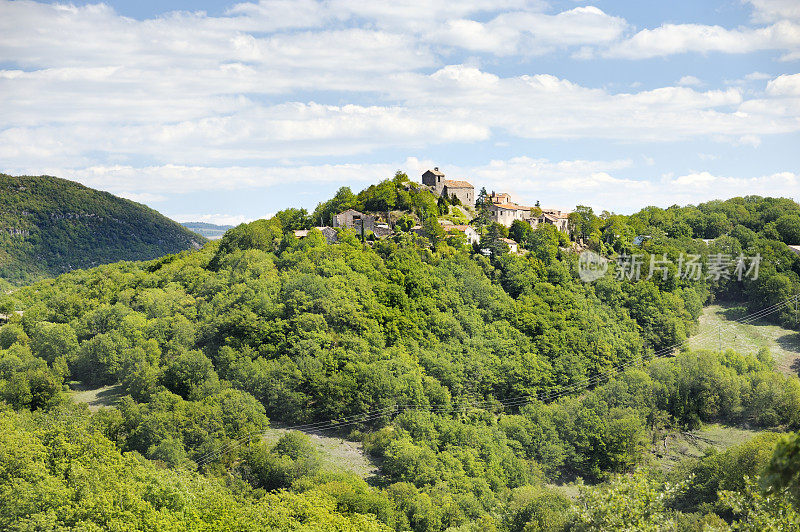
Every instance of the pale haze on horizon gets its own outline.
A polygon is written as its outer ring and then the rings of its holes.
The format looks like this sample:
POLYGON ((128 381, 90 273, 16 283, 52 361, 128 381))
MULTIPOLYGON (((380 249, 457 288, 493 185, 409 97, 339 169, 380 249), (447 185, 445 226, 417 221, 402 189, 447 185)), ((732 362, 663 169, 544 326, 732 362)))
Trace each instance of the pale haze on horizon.
POLYGON ((356 191, 402 170, 415 180, 428 168, 439 166, 450 179, 466 179, 478 188, 508 192, 519 202, 567 208, 580 204, 627 214, 647 205, 667 206, 752 194, 800 198, 800 2, 794 0, 679 1, 666 3, 496 0, 442 1, 265 0, 256 3, 158 2, 56 3, 0 0, 0 173, 56 175, 142 202, 177 220, 232 224, 261 217, 290 206, 312 209, 346 184, 356 191))

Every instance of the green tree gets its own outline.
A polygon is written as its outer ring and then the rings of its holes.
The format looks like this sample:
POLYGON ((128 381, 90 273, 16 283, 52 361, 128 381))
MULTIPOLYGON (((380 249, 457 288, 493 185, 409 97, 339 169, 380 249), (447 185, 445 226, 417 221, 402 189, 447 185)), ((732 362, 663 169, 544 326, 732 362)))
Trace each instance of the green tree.
POLYGON ((569 216, 570 225, 575 236, 586 242, 592 235, 599 234, 599 230, 601 226, 601 221, 594 213, 592 207, 583 206, 579 205, 569 216))
POLYGON ((312 220, 305 209, 290 208, 277 212, 275 215, 282 227, 283 231, 289 231, 301 229, 307 229, 313 226, 312 220))
POLYGON ((792 500, 796 508, 800 510, 800 433, 784 435, 777 443, 770 461, 762 478, 762 483, 769 493, 786 493, 792 500))
POLYGON ((777 231, 780 236, 781 240, 787 244, 794 245, 800 245, 800 214, 786 214, 782 216, 775 222, 777 231))
POLYGON ((519 220, 514 220, 509 230, 509 236, 519 244, 526 248, 530 248, 531 242, 530 242, 533 236, 533 229, 529 223, 519 220))
POLYGON ((73 328, 67 324, 63 324, 44 322, 37 323, 32 333, 31 342, 31 348, 34 354, 42 358, 52 365, 58 357, 62 357, 66 360, 72 360, 77 352, 78 346, 78 342, 76 334, 73 328))

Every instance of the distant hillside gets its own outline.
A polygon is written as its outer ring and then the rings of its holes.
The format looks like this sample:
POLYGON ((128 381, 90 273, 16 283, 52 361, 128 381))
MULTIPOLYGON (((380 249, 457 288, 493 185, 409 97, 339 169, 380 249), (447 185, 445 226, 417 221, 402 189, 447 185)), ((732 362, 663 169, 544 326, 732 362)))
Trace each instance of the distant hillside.
POLYGON ((201 246, 205 239, 146 206, 66 180, 49 176, 11 176, 0 173, 0 278, 16 284, 56 275, 72 270, 123 260, 144 260, 201 246))
POLYGON ((180 224, 194 232, 201 235, 206 238, 213 240, 221 238, 225 232, 234 227, 230 225, 219 225, 203 222, 187 222, 180 224))

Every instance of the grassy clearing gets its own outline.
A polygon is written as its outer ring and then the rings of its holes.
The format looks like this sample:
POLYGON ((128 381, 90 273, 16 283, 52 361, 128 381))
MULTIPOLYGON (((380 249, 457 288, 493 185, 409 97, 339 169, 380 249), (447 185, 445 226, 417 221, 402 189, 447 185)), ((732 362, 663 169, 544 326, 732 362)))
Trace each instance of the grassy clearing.
POLYGON ((700 325, 699 334, 689 340, 690 347, 717 350, 733 349, 742 353, 754 354, 764 347, 768 348, 772 353, 776 363, 776 369, 786 374, 797 375, 800 371, 800 333, 763 321, 758 321, 746 324, 737 323, 733 321, 744 317, 747 313, 743 306, 729 304, 706 306, 699 321, 700 325))
POLYGON ((106 386, 92 389, 74 381, 70 383, 70 390, 69 395, 75 403, 83 403, 87 404, 90 411, 94 412, 98 411, 101 407, 114 407, 119 399, 124 395, 120 384, 106 386))
POLYGON ((743 428, 727 426, 716 424, 708 424, 697 430, 686 432, 671 433, 663 440, 658 442, 650 452, 653 465, 662 470, 670 470, 679 463, 687 459, 698 458, 704 455, 707 450, 713 448, 719 451, 723 451, 735 445, 742 444, 755 436, 760 432, 743 428))
MULTIPOLYGON (((313 444, 322 455, 324 464, 328 469, 347 470, 365 479, 376 475, 378 471, 378 467, 365 453, 360 443, 351 442, 341 438, 324 436, 316 434, 308 434, 313 444)), ((272 444, 287 432, 287 429, 267 429, 263 440, 272 444)))

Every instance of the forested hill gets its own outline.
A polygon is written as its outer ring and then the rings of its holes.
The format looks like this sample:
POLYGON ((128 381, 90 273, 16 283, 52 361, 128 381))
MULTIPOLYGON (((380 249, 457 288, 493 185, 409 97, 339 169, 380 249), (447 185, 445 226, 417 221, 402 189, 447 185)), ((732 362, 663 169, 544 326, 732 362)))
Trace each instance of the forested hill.
POLYGON ((800 428, 800 379, 776 371, 771 352, 692 351, 686 345, 706 302, 725 297, 750 308, 748 315, 777 321, 786 328, 787 347, 800 329, 800 314, 793 305, 800 290, 800 259, 777 237, 792 242, 799 205, 787 200, 751 197, 682 208, 648 209, 627 218, 578 208, 566 235, 551 225, 506 228, 490 223, 481 207, 472 223, 482 238, 476 247, 437 222, 453 208, 401 174, 355 194, 345 187, 311 214, 296 208, 233 229, 201 249, 144 262, 123 262, 69 273, 0 295, 0 311, 10 317, 0 328, 0 520, 1 530, 386 530, 428 532, 799 530, 800 522, 800 435, 781 435, 800 428), (260 437, 270 424, 338 434, 358 442, 381 467, 371 485, 351 472, 325 469, 308 437, 293 431, 272 442, 260 437), (731 449, 659 466, 656 460, 670 442, 708 424, 744 426, 764 433, 731 449), (397 215, 397 233, 382 239, 339 228, 335 243, 315 228, 299 239, 296 232, 348 206, 397 215), (763 257, 760 277, 678 275, 677 267, 664 276, 646 270, 653 263, 683 254, 710 265, 719 255, 763 257), (619 276, 616 264, 592 283, 582 280, 576 239, 604 256, 640 255, 643 276, 619 276), (121 396, 114 406, 95 413, 71 403, 65 384, 95 388, 112 384, 121 396), (522 252, 510 253, 505 234, 515 237, 522 252), (579 492, 576 501, 557 485, 565 482, 579 492), (650 237, 634 246, 638 234, 650 237))
POLYGON ((0 174, 0 277, 16 285, 41 278, 55 276, 68 271, 124 260, 145 260, 197 247, 206 240, 146 206, 63 179, 49 176, 13 176, 0 174))
POLYGON ((183 222, 181 225, 194 232, 212 240, 221 238, 227 230, 228 230, 234 227, 230 225, 220 225, 203 222, 183 222))

